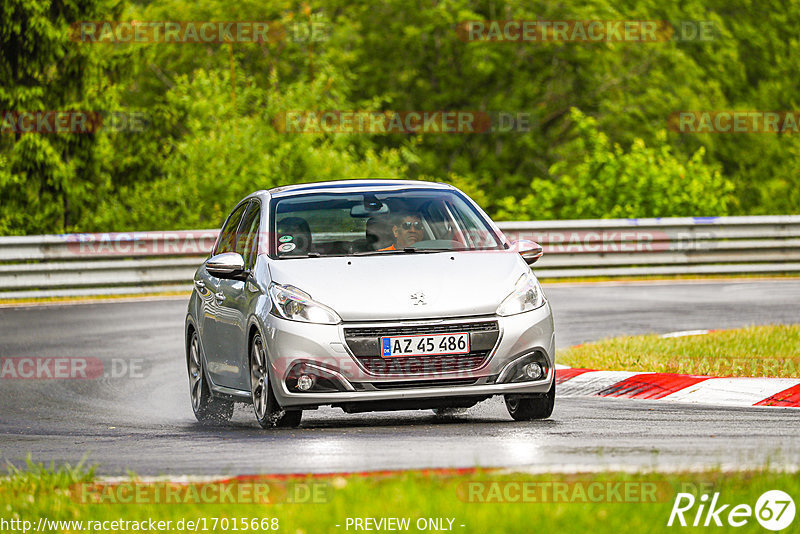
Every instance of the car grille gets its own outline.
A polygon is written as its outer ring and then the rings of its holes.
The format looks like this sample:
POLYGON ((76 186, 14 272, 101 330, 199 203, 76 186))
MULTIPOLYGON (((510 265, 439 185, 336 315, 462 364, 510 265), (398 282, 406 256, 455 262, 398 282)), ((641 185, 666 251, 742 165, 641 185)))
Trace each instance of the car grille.
POLYGON ((484 321, 482 322, 454 323, 444 324, 429 324, 383 327, 363 327, 355 328, 345 327, 345 337, 380 337, 422 334, 436 334, 466 332, 499 332, 497 321, 484 321))
POLYGON ((355 357, 368 372, 378 375, 395 375, 414 376, 461 371, 471 371, 484 365, 499 338, 499 327, 497 321, 480 321, 459 323, 410 325, 379 327, 344 327, 345 341, 355 357), (380 337, 428 334, 460 333, 465 332, 470 334, 470 353, 451 355, 433 355, 387 358, 381 358, 380 337))
POLYGON ((464 379, 450 379, 406 381, 396 382, 378 382, 372 383, 373 387, 383 390, 388 389, 414 388, 435 387, 448 387, 470 385, 474 384, 478 380, 473 378, 468 378, 464 379))

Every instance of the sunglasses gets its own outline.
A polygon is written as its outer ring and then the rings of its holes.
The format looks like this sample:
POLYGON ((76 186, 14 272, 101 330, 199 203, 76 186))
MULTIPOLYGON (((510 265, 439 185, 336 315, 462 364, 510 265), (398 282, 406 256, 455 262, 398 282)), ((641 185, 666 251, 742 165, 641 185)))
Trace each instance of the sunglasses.
POLYGON ((422 230, 423 226, 421 222, 420 221, 410 222, 406 221, 408 222, 404 222, 399 226, 404 230, 409 230, 413 227, 416 230, 422 230))

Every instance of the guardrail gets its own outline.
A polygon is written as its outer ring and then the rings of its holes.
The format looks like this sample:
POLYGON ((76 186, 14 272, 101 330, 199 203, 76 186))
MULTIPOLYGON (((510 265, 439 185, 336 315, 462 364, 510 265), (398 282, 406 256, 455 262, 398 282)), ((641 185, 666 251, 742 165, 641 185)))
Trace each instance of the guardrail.
MULTIPOLYGON (((727 217, 505 222, 498 225, 510 240, 527 239, 541 243, 545 256, 533 267, 541 279, 577 277, 702 274, 800 273, 800 216, 762 216, 758 217, 727 217)), ((168 291, 189 292, 194 271, 212 247, 218 230, 79 234, 14 237, 0 237, 0 298, 11 298, 103 294, 125 294, 168 291)))

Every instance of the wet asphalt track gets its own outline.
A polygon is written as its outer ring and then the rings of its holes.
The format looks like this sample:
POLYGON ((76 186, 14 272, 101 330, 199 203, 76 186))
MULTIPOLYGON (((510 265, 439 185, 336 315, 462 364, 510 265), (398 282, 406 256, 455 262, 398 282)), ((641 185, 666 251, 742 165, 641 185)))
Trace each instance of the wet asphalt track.
MULTIPOLYGON (((440 418, 429 412, 391 412, 349 415, 333 408, 306 413, 300 429, 263 431, 255 424, 249 408, 238 408, 229 427, 205 428, 194 422, 189 402, 182 343, 185 300, 167 300, 8 308, 0 308, 0 356, 90 356, 102 359, 145 359, 143 377, 89 380, 0 380, 0 459, 18 463, 30 452, 35 460, 75 463, 86 454, 102 474, 124 474, 127 468, 144 475, 303 472, 330 472, 435 467, 502 466, 532 469, 585 470, 608 467, 632 469, 726 467, 800 466, 800 410, 720 408, 613 399, 559 398, 551 420, 523 423, 511 422, 500 399, 486 401, 460 415, 440 418)), ((560 347, 608 336, 705 328, 728 328, 754 324, 800 323, 800 280, 692 282, 544 286, 556 313, 557 340, 560 347)))

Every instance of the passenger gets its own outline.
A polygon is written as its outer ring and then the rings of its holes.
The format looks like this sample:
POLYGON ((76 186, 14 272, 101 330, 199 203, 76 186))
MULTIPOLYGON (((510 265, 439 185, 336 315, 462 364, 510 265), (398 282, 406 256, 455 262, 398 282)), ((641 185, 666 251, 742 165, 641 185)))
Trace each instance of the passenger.
POLYGON ((380 250, 393 242, 392 230, 385 216, 372 216, 366 223, 366 237, 365 250, 380 250))

